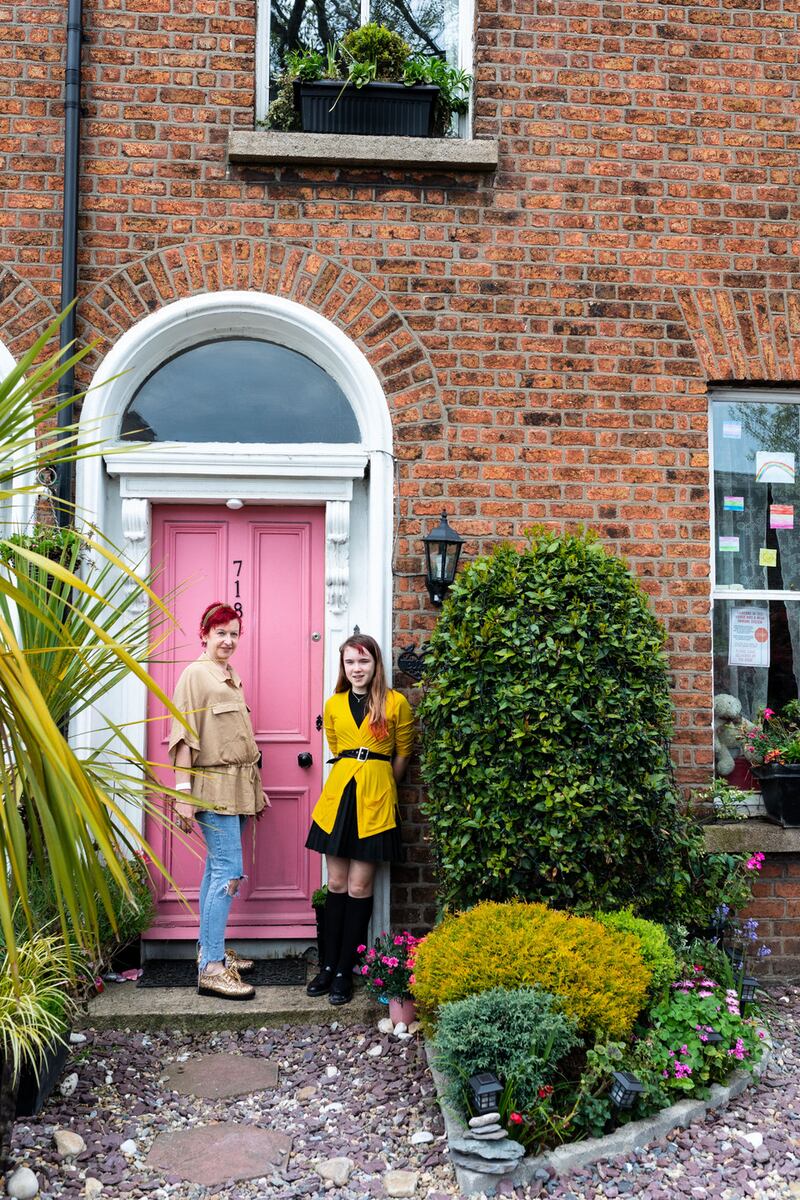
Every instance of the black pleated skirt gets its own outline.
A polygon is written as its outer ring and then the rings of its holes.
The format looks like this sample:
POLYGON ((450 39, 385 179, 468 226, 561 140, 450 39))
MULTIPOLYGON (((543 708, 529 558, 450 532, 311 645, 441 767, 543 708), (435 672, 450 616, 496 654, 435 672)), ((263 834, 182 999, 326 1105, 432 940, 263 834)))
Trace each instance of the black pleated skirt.
POLYGON ((324 854, 367 862, 389 862, 398 863, 404 861, 400 829, 399 825, 387 831, 362 838, 358 833, 355 780, 351 780, 344 790, 338 808, 333 828, 328 835, 316 822, 312 822, 305 844, 306 848, 324 854))

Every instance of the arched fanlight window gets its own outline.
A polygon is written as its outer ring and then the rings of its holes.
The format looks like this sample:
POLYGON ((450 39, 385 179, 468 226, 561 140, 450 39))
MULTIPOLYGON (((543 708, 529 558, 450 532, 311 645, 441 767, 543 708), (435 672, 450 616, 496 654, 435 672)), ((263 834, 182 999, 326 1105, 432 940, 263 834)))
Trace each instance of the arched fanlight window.
POLYGON ((301 353, 282 345, 257 339, 232 337, 197 344, 163 363, 138 387, 123 416, 121 436, 124 440, 143 442, 161 441, 259 443, 357 443, 361 439, 355 415, 342 389, 320 366, 301 353))

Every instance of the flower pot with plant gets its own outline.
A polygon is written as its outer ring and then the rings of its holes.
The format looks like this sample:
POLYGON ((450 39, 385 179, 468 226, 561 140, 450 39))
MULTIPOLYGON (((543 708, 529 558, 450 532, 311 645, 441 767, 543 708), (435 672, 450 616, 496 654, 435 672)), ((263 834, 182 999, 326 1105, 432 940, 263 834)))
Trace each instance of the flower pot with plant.
POLYGON ((769 818, 785 827, 800 827, 800 701, 792 700, 778 713, 768 707, 762 710, 757 723, 743 722, 744 752, 752 767, 752 773, 760 782, 763 800, 769 818))
POLYGON ((339 42, 328 45, 324 53, 309 48, 288 53, 285 72, 279 83, 278 96, 270 106, 266 123, 270 129, 389 136, 446 136, 454 114, 467 111, 471 76, 435 56, 415 54, 399 34, 373 22, 351 31, 339 42))
POLYGON ((415 1017, 412 989, 414 981, 414 956, 416 948, 422 939, 415 938, 407 930, 400 933, 381 933, 370 949, 363 945, 359 947, 360 959, 357 969, 361 975, 367 992, 381 1003, 388 1003, 391 1017, 395 1024, 401 1021, 408 1025, 415 1017))

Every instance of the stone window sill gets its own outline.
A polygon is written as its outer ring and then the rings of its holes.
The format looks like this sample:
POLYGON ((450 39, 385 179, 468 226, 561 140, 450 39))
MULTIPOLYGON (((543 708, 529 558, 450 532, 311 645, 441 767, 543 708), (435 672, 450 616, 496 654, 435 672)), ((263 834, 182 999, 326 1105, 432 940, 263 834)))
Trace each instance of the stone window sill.
POLYGON ((729 824, 715 823, 704 826, 704 834, 707 852, 748 853, 759 851, 767 854, 800 853, 800 828, 785 828, 763 820, 752 819, 729 824))
POLYGON ((404 167, 415 170, 490 172, 498 168, 498 141, 491 139, 481 139, 390 137, 296 132, 292 133, 268 131, 232 131, 228 138, 228 157, 231 162, 259 165, 293 166, 404 167))

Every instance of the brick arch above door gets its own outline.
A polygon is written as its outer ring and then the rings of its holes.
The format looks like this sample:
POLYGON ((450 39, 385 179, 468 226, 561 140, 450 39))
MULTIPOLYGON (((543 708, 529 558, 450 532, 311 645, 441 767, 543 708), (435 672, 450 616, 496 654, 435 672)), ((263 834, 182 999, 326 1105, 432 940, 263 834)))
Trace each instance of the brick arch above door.
POLYGON ((106 345, 85 363, 84 374, 90 375, 104 351, 140 320, 174 301, 208 293, 235 290, 267 293, 302 304, 333 323, 361 350, 380 380, 390 411, 401 458, 402 447, 413 441, 428 442, 432 435, 431 423, 443 420, 444 412, 439 400, 434 368, 421 339, 387 298, 367 279, 333 259, 301 247, 236 240, 216 240, 168 248, 135 262, 96 287, 80 303, 81 332, 86 341, 98 337, 106 345))

